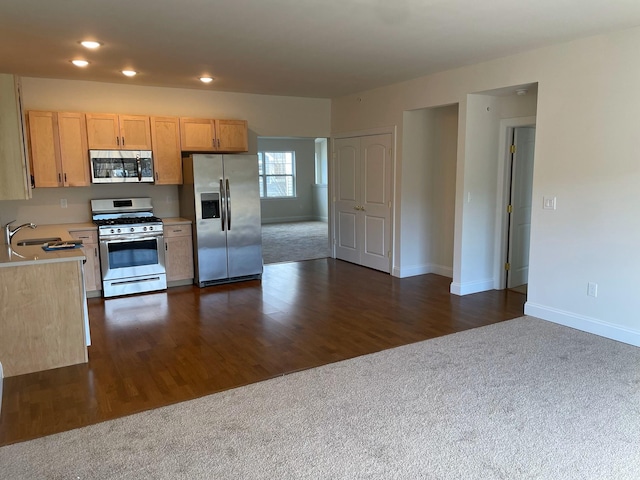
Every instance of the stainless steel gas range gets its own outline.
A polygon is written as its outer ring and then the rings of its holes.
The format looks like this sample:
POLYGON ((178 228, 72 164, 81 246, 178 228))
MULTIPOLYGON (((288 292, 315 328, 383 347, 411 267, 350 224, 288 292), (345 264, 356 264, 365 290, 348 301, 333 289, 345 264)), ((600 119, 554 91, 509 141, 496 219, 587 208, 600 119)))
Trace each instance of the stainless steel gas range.
POLYGON ((118 199, 101 199, 91 200, 92 218, 98 229, 99 248, 102 273, 103 296, 108 297, 132 294, 167 289, 164 250, 163 227, 162 220, 154 216, 150 198, 120 198, 118 199))

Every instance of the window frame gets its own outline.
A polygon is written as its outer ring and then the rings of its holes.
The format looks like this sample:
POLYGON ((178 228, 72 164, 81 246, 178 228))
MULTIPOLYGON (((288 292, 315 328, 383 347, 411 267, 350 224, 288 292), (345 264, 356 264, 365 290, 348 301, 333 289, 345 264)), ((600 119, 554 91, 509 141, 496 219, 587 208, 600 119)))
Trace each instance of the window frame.
POLYGON ((262 164, 262 173, 259 172, 260 198, 261 200, 284 199, 293 199, 297 198, 297 185, 296 179, 297 175, 296 168, 296 159, 295 150, 264 150, 258 152, 258 158, 259 168, 262 164), (267 174, 267 167, 266 156, 269 154, 291 154, 291 174, 284 173, 272 174, 267 174), (291 177, 292 189, 292 195, 276 196, 267 196, 268 190, 267 186, 269 177, 291 177))

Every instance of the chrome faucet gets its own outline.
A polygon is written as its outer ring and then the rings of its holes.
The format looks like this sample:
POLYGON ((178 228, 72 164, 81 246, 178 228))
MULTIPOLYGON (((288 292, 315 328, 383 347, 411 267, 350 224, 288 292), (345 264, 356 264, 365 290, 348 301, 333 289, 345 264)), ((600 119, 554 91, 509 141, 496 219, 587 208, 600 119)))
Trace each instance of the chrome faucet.
POLYGON ((38 226, 36 224, 30 223, 23 224, 11 230, 11 224, 16 220, 12 220, 4 226, 4 233, 5 241, 6 245, 11 246, 11 241, 14 235, 23 228, 28 227, 34 229, 38 226))

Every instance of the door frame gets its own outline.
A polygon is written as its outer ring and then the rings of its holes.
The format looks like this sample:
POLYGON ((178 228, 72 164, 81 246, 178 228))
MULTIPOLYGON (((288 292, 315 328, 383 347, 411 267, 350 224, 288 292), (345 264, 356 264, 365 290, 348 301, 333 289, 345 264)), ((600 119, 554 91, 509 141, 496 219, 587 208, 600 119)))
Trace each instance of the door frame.
POLYGON ((391 134, 392 153, 390 158, 392 174, 391 183, 391 188, 392 208, 390 209, 391 221, 391 243, 390 274, 393 274, 396 256, 395 248, 396 242, 396 226, 395 222, 396 216, 395 212, 397 207, 400 203, 396 197, 397 191, 396 186, 396 182, 398 174, 395 161, 397 148, 397 126, 394 125, 356 131, 334 134, 329 137, 330 141, 330 156, 328 164, 329 194, 329 207, 328 211, 329 219, 329 234, 331 254, 332 258, 336 259, 335 240, 335 231, 334 227, 335 217, 335 192, 336 186, 335 171, 335 139, 369 136, 384 134, 391 134))
MULTIPOLYGON (((508 201, 511 186, 510 169, 510 147, 513 129, 517 127, 525 127, 529 126, 536 127, 536 116, 528 116, 502 119, 499 128, 499 148, 498 163, 497 196, 495 218, 495 236, 496 240, 494 251, 494 289, 499 290, 505 289, 507 277, 504 267, 508 246, 508 232, 509 220, 506 214, 506 206, 508 201)), ((535 167, 535 153, 534 155, 534 169, 535 167)))

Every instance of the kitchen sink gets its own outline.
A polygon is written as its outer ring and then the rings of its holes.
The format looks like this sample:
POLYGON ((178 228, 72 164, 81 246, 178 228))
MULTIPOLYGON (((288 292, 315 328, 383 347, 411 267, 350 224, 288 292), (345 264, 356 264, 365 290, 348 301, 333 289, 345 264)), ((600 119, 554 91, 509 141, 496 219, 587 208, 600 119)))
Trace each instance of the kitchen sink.
POLYGON ((24 246, 43 245, 46 243, 61 241, 61 238, 57 237, 50 237, 46 238, 25 239, 17 242, 16 245, 19 246, 24 246))

